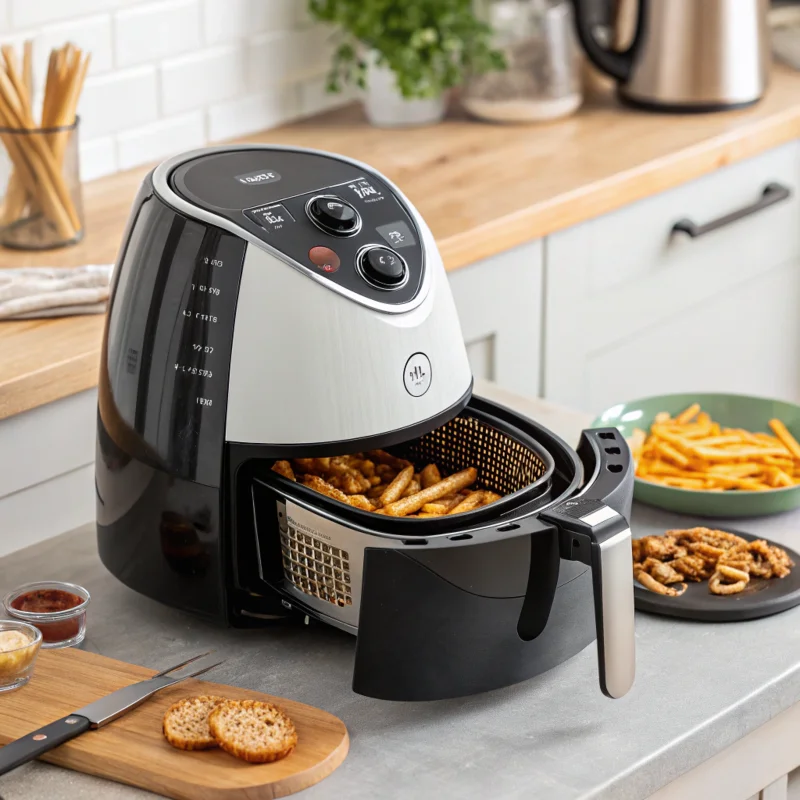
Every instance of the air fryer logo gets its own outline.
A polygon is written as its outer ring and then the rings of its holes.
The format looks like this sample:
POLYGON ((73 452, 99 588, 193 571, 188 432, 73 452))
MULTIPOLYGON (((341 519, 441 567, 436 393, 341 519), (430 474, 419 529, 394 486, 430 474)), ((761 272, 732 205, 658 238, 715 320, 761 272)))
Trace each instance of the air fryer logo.
POLYGON ((432 370, 430 361, 424 353, 418 352, 410 357, 405 364, 403 376, 404 385, 409 394, 415 397, 419 397, 425 394, 430 387, 432 378, 432 370))
POLYGON ((258 185, 277 182, 282 179, 280 174, 272 170, 262 170, 236 176, 236 180, 245 185, 258 185))

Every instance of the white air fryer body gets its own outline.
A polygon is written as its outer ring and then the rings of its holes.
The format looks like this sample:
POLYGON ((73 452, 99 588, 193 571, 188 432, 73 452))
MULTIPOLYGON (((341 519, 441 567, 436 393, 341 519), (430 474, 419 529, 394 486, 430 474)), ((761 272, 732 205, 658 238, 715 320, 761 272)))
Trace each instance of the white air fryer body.
MULTIPOLYGON (((187 200, 188 189, 179 194, 170 175, 200 154, 187 154, 159 166, 152 179, 159 195, 178 210, 238 235, 247 242, 235 315, 228 382, 225 441, 238 443, 287 445, 341 443, 417 428, 463 403, 471 390, 472 378, 457 314, 443 264, 428 226, 398 188, 363 164, 326 153, 291 149, 292 156, 336 158, 353 177, 366 176, 374 185, 387 188, 412 220, 421 250, 422 268, 417 292, 399 304, 390 288, 367 297, 360 294, 358 279, 355 291, 332 283, 304 258, 295 259, 271 243, 280 237, 253 235, 252 226, 238 224, 235 210, 217 214, 187 200)), ((338 185, 317 187, 321 195, 341 196, 359 208, 366 217, 354 241, 362 248, 388 245, 369 225, 368 216, 375 208, 359 203, 351 180, 338 185)), ((314 227, 293 208, 297 228, 303 224, 296 252, 303 253, 318 245, 338 249, 346 241, 314 227)), ((272 185, 272 207, 279 207, 284 216, 289 204, 281 205, 280 184, 272 185)), ((351 259, 343 258, 339 271, 356 271, 351 259)), ((251 202, 260 210, 258 192, 266 189, 255 185, 251 202)), ((215 153, 213 149, 200 151, 204 159, 215 153)), ((282 152, 284 148, 268 147, 268 153, 282 152)), ((238 148, 218 148, 225 155, 238 148)), ((409 250, 397 250, 401 256, 409 257, 409 250)))
POLYGON ((419 221, 425 235, 426 267, 431 278, 425 298, 416 308, 401 314, 385 313, 340 296, 279 261, 276 257, 251 243, 247 247, 235 323, 228 398, 226 440, 235 442, 287 444, 336 442, 369 437, 416 425, 454 405, 470 390, 471 376, 455 307, 442 263, 431 234, 419 221), (428 359, 430 373, 422 379, 430 383, 425 393, 415 397, 406 388, 406 364, 418 352, 428 359))

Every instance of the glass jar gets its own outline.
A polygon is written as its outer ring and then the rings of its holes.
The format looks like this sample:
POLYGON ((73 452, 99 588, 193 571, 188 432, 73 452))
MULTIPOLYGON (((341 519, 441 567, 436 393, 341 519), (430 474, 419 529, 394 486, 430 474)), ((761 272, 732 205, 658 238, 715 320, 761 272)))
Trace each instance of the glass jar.
POLYGON ((48 249, 76 243, 83 237, 83 215, 79 164, 78 135, 79 119, 72 124, 60 127, 31 129, 0 127, 0 230, 0 245, 11 248, 33 250, 48 249))
POLYGON ((26 623, 10 620, 0 620, 0 693, 14 690, 28 683, 33 672, 34 666, 42 640, 42 633, 36 628, 26 623))
POLYGON ((84 640, 86 631, 86 610, 91 598, 87 590, 75 584, 56 581, 45 581, 22 585, 4 597, 3 604, 8 617, 30 624, 42 632, 42 648, 60 648, 78 645, 84 640))
POLYGON ((572 6, 570 0, 477 0, 476 10, 479 17, 493 28, 495 46, 505 54, 507 69, 470 77, 464 89, 461 101, 468 112, 479 118, 500 122, 526 122, 556 119, 573 113, 582 103, 581 78, 581 57, 575 33, 572 6))

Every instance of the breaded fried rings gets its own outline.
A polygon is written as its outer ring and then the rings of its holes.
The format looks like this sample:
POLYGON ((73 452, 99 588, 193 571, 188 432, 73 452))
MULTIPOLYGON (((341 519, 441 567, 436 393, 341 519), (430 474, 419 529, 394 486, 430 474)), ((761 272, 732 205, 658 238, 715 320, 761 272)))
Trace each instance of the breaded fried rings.
POLYGON ((794 564, 783 549, 764 540, 750 541, 729 532, 701 527, 684 530, 668 530, 664 536, 646 536, 632 542, 634 578, 650 590, 663 595, 676 596, 669 589, 680 580, 698 582, 708 579, 710 593, 720 595, 731 595, 743 591, 752 577, 765 579, 782 578, 789 574, 794 564))

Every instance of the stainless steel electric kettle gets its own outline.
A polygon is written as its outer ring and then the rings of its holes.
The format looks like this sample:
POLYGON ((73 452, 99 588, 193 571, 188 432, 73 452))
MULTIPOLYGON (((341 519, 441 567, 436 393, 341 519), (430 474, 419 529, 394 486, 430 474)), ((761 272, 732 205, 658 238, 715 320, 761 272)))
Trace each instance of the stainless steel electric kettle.
POLYGON ((592 0, 574 0, 578 36, 589 58, 598 68, 619 81, 619 97, 629 104, 658 111, 703 112, 744 107, 758 101, 766 89, 770 63, 770 48, 767 18, 770 0, 631 0, 634 6, 638 6, 632 39, 624 50, 607 49, 596 39, 592 13, 592 0))

